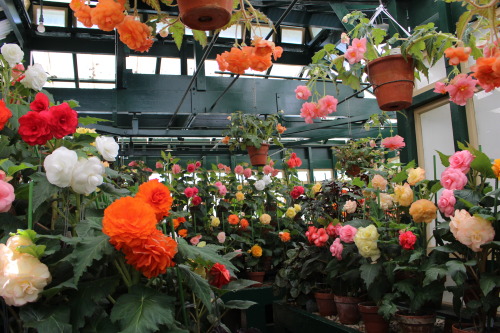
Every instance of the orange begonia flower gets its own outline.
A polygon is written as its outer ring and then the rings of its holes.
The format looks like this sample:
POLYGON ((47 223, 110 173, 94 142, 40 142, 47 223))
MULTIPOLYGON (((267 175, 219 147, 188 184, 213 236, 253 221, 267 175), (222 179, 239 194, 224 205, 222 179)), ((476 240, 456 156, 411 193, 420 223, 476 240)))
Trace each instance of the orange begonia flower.
POLYGON ((229 144, 230 138, 229 136, 226 136, 220 141, 224 144, 229 144))
POLYGON ((248 58, 248 53, 238 48, 233 47, 230 51, 225 57, 225 61, 227 62, 227 70, 237 74, 244 74, 246 69, 248 69, 250 65, 250 62, 248 58))
POLYGON ((493 165, 492 164, 492 169, 495 175, 499 180, 500 178, 500 159, 495 159, 493 165))
POLYGON ((283 134, 286 130, 287 128, 285 127, 280 124, 279 123, 276 127, 276 131, 277 130, 279 134, 283 134))
POLYGON ((150 27, 145 24, 135 20, 133 16, 127 16, 119 26, 117 26, 117 30, 120 36, 120 40, 130 48, 130 49, 141 52, 145 52, 149 50, 153 43, 153 39, 150 27))
POLYGON ((270 55, 274 52, 275 46, 274 42, 262 39, 261 37, 255 37, 255 38, 252 42, 252 44, 255 48, 255 54, 259 56, 265 56, 270 55))
POLYGON ((283 48, 279 46, 275 47, 275 48, 273 52, 273 56, 274 60, 276 60, 280 58, 281 57, 283 52, 283 48))
POLYGON ((92 8, 87 5, 82 5, 79 10, 75 11, 75 13, 74 14, 78 21, 82 23, 85 27, 89 28, 93 26, 92 21, 92 8))
POLYGON ((146 239, 156 230, 157 220, 154 210, 148 205, 144 205, 144 201, 130 197, 124 197, 115 201, 105 209, 102 223, 103 227, 102 232, 110 237, 110 241, 119 251, 125 245, 130 247, 141 243, 141 239, 146 239))
POLYGON ((156 230, 148 238, 144 239, 138 245, 131 247, 125 247, 124 252, 126 256, 127 263, 143 273, 143 275, 149 278, 155 277, 166 272, 167 267, 171 267, 175 265, 173 258, 177 252, 177 244, 171 237, 165 236, 160 230, 156 230))
POLYGON ((174 225, 174 229, 177 229, 181 223, 187 222, 185 221, 187 220, 183 217, 178 217, 180 218, 174 219, 172 220, 174 225))
POLYGON ((182 229, 178 231, 178 235, 183 238, 186 238, 187 236, 187 229, 182 229))
POLYGON ((229 224, 233 225, 237 225, 240 221, 239 217, 237 215, 233 214, 232 214, 228 216, 228 220, 229 224))
POLYGON ((243 230, 244 229, 248 228, 249 224, 248 220, 243 218, 242 220, 241 218, 240 225, 243 230))
POLYGON ((280 231, 279 236, 282 242, 289 242, 291 238, 290 233, 288 232, 281 232, 280 231))
POLYGON ((167 186, 159 182, 158 179, 153 179, 139 186, 138 194, 136 194, 136 198, 144 201, 153 208, 154 211, 158 220, 168 215, 172 205, 173 200, 171 196, 170 191, 167 186))
POLYGON ((250 68, 253 70, 258 71, 264 71, 266 70, 272 65, 271 56, 269 55, 260 56, 255 53, 253 55, 249 57, 250 64, 250 68))
POLYGON ((77 11, 81 9, 81 7, 85 5, 83 0, 71 0, 69 6, 73 11, 77 11))
POLYGON ((119 24, 123 21, 125 17, 123 5, 113 0, 100 0, 97 5, 92 11, 92 23, 98 26, 98 28, 104 31, 111 31, 119 24))
POLYGON ((450 47, 445 50, 445 56, 450 59, 449 60, 449 64, 455 66, 463 62, 467 61, 471 52, 471 48, 469 47, 455 47, 457 48, 450 47))
POLYGON ((478 58, 475 65, 470 68, 475 73, 471 74, 478 80, 480 85, 487 92, 491 91, 495 88, 500 86, 500 57, 482 57, 478 58))
POLYGON ((217 55, 216 60, 218 64, 220 72, 221 71, 226 71, 228 66, 226 59, 226 58, 229 53, 230 52, 225 51, 224 53, 217 55))

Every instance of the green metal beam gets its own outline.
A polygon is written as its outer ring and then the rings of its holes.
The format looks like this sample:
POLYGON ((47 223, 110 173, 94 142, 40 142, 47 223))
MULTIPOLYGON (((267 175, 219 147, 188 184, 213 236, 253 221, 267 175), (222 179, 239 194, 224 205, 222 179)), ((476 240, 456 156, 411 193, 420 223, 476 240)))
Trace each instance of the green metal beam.
POLYGON ((348 23, 342 21, 342 18, 346 15, 350 13, 346 6, 343 2, 339 0, 334 0, 336 1, 330 2, 331 9, 332 8, 340 22, 341 22, 346 31, 351 31, 354 27, 354 26, 348 23))

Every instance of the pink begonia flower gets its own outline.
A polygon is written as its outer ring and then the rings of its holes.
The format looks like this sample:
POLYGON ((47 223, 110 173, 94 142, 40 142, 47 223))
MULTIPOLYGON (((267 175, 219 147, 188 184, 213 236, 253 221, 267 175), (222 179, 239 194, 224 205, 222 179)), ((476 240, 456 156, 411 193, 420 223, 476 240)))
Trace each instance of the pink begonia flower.
POLYGON ((326 231, 329 236, 333 238, 337 236, 338 235, 335 227, 331 222, 326 228, 326 231))
POLYGON ((138 165, 136 161, 132 161, 127 165, 130 167, 137 167, 138 165))
POLYGON ((483 218, 476 216, 472 216, 465 210, 456 210, 455 215, 451 218, 450 225, 450 230, 458 241, 472 249, 475 252, 481 252, 482 250, 480 246, 493 240, 495 235, 495 231, 491 222, 483 218))
POLYGON ((202 235, 198 235, 193 237, 190 239, 190 242, 191 244, 196 246, 200 241, 200 240, 202 237, 202 235))
POLYGON ((350 39, 348 35, 344 32, 341 35, 341 43, 348 44, 350 43, 350 39))
POLYGON ((219 191, 219 195, 224 196, 227 194, 227 189, 225 185, 222 185, 218 186, 219 191))
POLYGON ((201 204, 202 200, 202 198, 196 195, 194 195, 192 201, 193 206, 199 206, 197 205, 201 204))
POLYGON ((312 94, 308 87, 303 85, 297 87, 294 92, 296 93, 296 98, 298 99, 307 100, 312 94))
POLYGON ((273 167, 269 165, 265 165, 263 168, 263 172, 265 176, 266 175, 271 174, 274 170, 274 168, 273 167))
POLYGON ((462 106, 466 105, 467 100, 473 97, 476 90, 476 84, 479 82, 470 76, 465 74, 459 74, 452 79, 450 83, 446 86, 446 90, 450 96, 450 101, 462 106))
POLYGON ((196 161, 195 164, 195 168, 197 169, 201 167, 201 162, 200 161, 196 161))
POLYGON ((324 118, 329 114, 337 111, 337 107, 338 101, 336 98, 330 95, 327 95, 323 97, 318 101, 318 106, 316 110, 318 118, 319 117, 324 118))
POLYGON ((381 143, 381 146, 385 148, 390 149, 391 151, 399 149, 405 147, 404 138, 398 135, 395 135, 397 136, 384 138, 381 143))
POLYGON ((224 170, 225 169, 225 165, 221 163, 220 162, 217 166, 219 170, 224 170))
POLYGON ((219 242, 220 243, 224 243, 226 239, 226 235, 225 232, 219 232, 217 236, 217 238, 219 242))
POLYGON ((312 237, 314 243, 317 247, 321 247, 325 245, 329 238, 329 236, 324 228, 321 228, 316 231, 316 232, 312 237))
POLYGON ((446 84, 438 81, 438 82, 435 83, 435 88, 433 92, 442 94, 446 94, 447 92, 446 88, 446 84))
POLYGON ((464 188, 468 181, 466 176, 460 169, 456 169, 449 167, 442 172, 440 181, 442 186, 446 189, 451 190, 461 190, 464 188))
POLYGON ((342 260, 343 245, 341 243, 339 238, 336 238, 335 240, 330 247, 330 251, 332 255, 332 256, 336 257, 337 260, 342 260))
POLYGON ((19 63, 20 64, 16 64, 12 69, 12 79, 18 82, 24 78, 25 77, 23 74, 25 70, 25 68, 23 64, 19 63))
POLYGON ((340 229, 339 234, 340 240, 341 240, 346 243, 350 243, 354 242, 354 238, 357 232, 357 230, 356 228, 349 225, 345 225, 340 229))
POLYGON ((235 174, 242 175, 244 171, 244 170, 243 166, 239 165, 237 166, 236 166, 234 170, 235 174))
POLYGON ((194 192, 192 188, 188 187, 184 190, 184 192, 185 196, 189 198, 193 196, 194 194, 194 192))
POLYGON ((0 181, 2 181, 6 179, 6 173, 2 170, 0 170, 0 181))
POLYGON ((301 110, 300 117, 304 118, 306 123, 311 124, 313 123, 313 120, 316 116, 317 103, 307 102, 305 103, 303 103, 301 110))
POLYGON ((163 168, 163 164, 160 162, 156 162, 155 167, 156 169, 160 169, 163 168))
POLYGON ((453 168, 461 170, 463 173, 467 173, 470 169, 470 165, 474 159, 476 157, 469 152, 470 151, 464 150, 463 151, 459 151, 455 153, 451 156, 449 158, 450 167, 453 168))
POLYGON ((369 146, 372 148, 376 147, 376 143, 375 140, 370 140, 369 142, 369 146))
POLYGON ((9 183, 2 180, 0 180, 0 212, 8 212, 10 209, 15 198, 14 187, 9 183))
POLYGON ((456 203, 456 198, 455 198, 453 190, 450 190, 444 189, 438 201, 438 207, 441 212, 447 217, 453 216, 454 212, 455 211, 454 206, 456 203))
POLYGON ((231 172, 231 168, 229 166, 225 166, 224 170, 226 174, 232 173, 231 172))
POLYGON ((308 229, 308 231, 306 231, 305 235, 309 242, 310 243, 312 244, 314 240, 313 237, 316 233, 317 232, 317 228, 314 226, 309 226, 308 229))
POLYGON ((354 38, 352 41, 351 46, 357 49, 364 54, 366 51, 366 46, 367 42, 366 38, 360 38, 362 39, 354 38))
POLYGON ((187 172, 189 173, 193 173, 196 169, 195 164, 191 163, 192 164, 188 164, 187 167, 187 172))
POLYGON ((364 54, 362 53, 357 49, 351 46, 349 46, 344 54, 345 59, 352 65, 353 64, 360 62, 363 57, 364 54))
POLYGON ((246 178, 250 178, 252 176, 252 172, 251 168, 246 168, 243 173, 244 177, 246 178))
POLYGON ((148 172, 153 172, 153 170, 151 168, 147 167, 146 167, 142 169, 143 171, 148 172))
POLYGON ((178 164, 174 164, 172 167, 172 172, 173 174, 177 174, 181 172, 181 166, 178 164))

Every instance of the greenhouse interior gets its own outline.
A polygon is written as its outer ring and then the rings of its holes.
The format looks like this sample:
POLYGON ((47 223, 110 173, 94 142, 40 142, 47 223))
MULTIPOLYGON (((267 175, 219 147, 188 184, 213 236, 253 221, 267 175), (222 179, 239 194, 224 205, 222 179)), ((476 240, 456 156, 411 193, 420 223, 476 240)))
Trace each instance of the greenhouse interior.
POLYGON ((4 333, 89 333, 207 332, 262 333, 355 332, 379 333, 500 332, 500 147, 496 136, 500 130, 500 0, 0 0, 0 325, 4 333))

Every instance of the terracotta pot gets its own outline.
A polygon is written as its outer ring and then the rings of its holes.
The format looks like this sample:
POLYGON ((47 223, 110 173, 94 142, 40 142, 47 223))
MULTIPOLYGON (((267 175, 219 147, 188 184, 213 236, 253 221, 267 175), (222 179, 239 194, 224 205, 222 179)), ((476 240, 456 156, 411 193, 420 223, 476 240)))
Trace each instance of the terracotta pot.
POLYGON ((412 104, 412 99, 414 83, 414 72, 413 59, 409 57, 407 62, 402 55, 390 55, 370 61, 367 65, 367 72, 369 79, 373 86, 374 92, 380 109, 384 111, 395 111, 404 109, 408 107, 412 104))
POLYGON ((332 293, 320 292, 318 292, 314 293, 319 313, 322 316, 330 316, 335 315, 337 314, 337 310, 336 305, 334 300, 334 296, 332 293))
POLYGON ((389 332, 389 322, 385 320, 383 316, 378 313, 379 307, 372 302, 362 302, 358 304, 358 308, 365 326, 365 333, 384 333, 389 332))
POLYGON ((434 328, 434 324, 436 319, 436 314, 420 315, 406 315, 398 311, 395 316, 399 324, 400 330, 401 332, 410 333, 432 333, 434 328))
POLYGON ((468 324, 454 323, 452 326, 452 333, 478 333, 481 331, 472 325, 474 324, 468 324))
POLYGON ((177 0, 179 11, 179 15, 183 23, 191 29, 204 31, 217 29, 222 27, 230 21, 232 10, 233 0, 177 0))
POLYGON ((247 272, 247 278, 250 280, 256 281, 256 284, 255 284, 250 287, 261 287, 262 285, 264 280, 265 272, 247 272))
POLYGON ((347 325, 357 324, 360 319, 360 313, 358 309, 358 304, 363 300, 355 297, 343 296, 339 296, 335 295, 334 298, 336 305, 340 323, 347 325))
POLYGON ((252 166, 262 166, 266 165, 269 148, 269 144, 265 144, 263 143, 260 148, 257 148, 253 146, 247 146, 247 148, 252 166))

